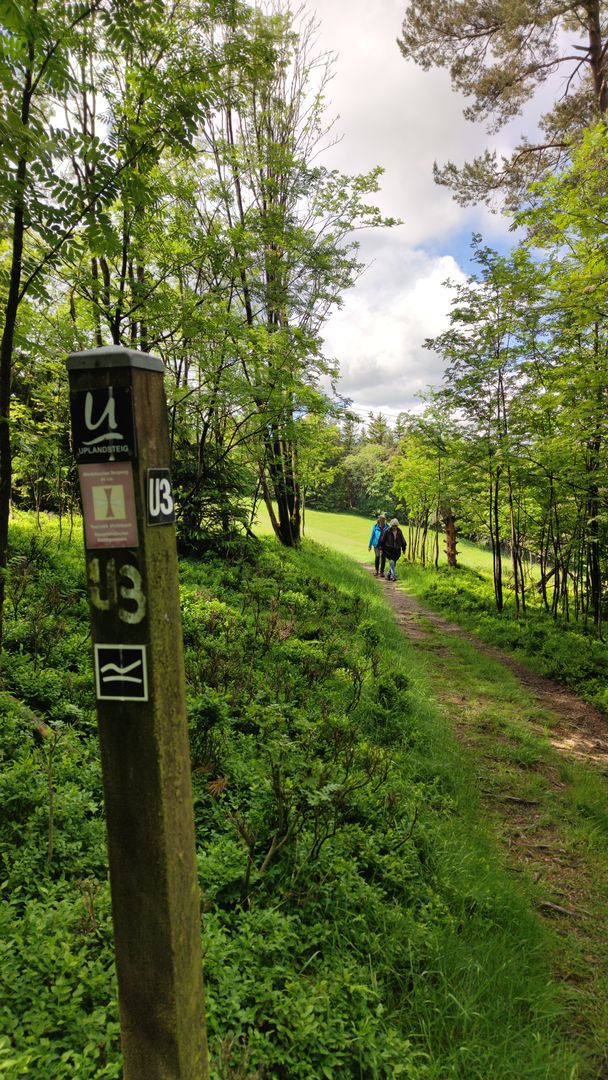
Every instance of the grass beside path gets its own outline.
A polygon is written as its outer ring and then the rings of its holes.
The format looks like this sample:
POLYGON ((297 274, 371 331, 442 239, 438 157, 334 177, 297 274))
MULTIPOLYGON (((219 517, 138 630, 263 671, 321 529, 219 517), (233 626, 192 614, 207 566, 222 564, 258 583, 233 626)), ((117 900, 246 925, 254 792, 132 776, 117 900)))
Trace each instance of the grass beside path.
POLYGON ((556 718, 548 711, 539 710, 536 702, 503 666, 479 654, 472 645, 457 638, 451 645, 450 654, 434 654, 432 661, 446 710, 473 752, 480 791, 512 860, 513 870, 523 876, 532 890, 533 904, 554 927, 553 960, 568 1003, 571 1030, 591 1051, 594 1063, 588 1077, 608 1076, 608 973, 605 962, 608 898, 608 782, 598 769, 554 752, 541 728, 550 729, 556 718))
MULTIPOLYGON (((511 654, 535 672, 557 681, 608 714, 608 689, 606 679, 608 664, 608 644, 588 632, 583 623, 556 621, 544 610, 538 589, 528 587, 526 618, 516 618, 514 597, 509 587, 509 576, 505 565, 504 611, 499 614, 496 610, 492 580, 492 553, 477 545, 459 539, 458 569, 454 574, 446 568, 444 555, 438 573, 432 568, 424 568, 406 558, 399 561, 396 575, 411 593, 432 609, 471 631, 478 638, 511 654)), ((360 515, 306 511, 307 537, 364 564, 373 565, 373 553, 367 551, 373 521, 360 515)), ((257 528, 262 535, 272 532, 263 506, 257 528)))
MULTIPOLYGON (((352 560, 306 541, 297 549, 245 544, 230 558, 183 559, 180 571, 199 874, 203 903, 208 1028, 214 1080, 272 1080, 591 1080, 582 1037, 570 1028, 551 971, 552 936, 534 910, 532 884, 511 870, 480 799, 476 756, 454 738, 416 653, 398 628, 377 581, 352 560)), ((106 857, 81 537, 59 539, 56 522, 41 536, 33 518, 14 520, 11 534, 14 602, 7 622, 0 732, 2 768, 0 831, 5 879, 0 904, 3 950, 0 968, 0 1074, 59 1080, 111 1080, 120 1070, 106 857), (32 716, 55 732, 52 748, 32 738, 32 716), (36 557, 35 574, 18 576, 28 554, 36 557)), ((601 805, 587 798, 588 811, 601 823, 601 805)))
MULTIPOLYGON (((600 768, 553 749, 548 738, 553 727, 564 720, 535 697, 508 668, 463 636, 447 633, 438 621, 418 615, 412 623, 410 610, 408 626, 418 665, 435 700, 440 703, 451 730, 457 734, 470 769, 471 795, 502 847, 513 879, 517 880, 550 933, 548 953, 567 1013, 566 1031, 587 1055, 587 1063, 576 1076, 590 1080, 608 1077, 608 974, 605 961, 605 943, 608 927, 608 778, 600 768)), ((400 585, 388 592, 399 614, 404 588, 400 585)))
MULTIPOLYGON (((407 670, 411 686, 406 710, 387 697, 379 707, 387 734, 401 727, 413 789, 423 785, 411 837, 430 874, 428 901, 422 901, 416 934, 398 943, 389 922, 385 928, 384 950, 395 960, 395 983, 402 979, 404 963, 412 975, 404 1011, 414 1046, 425 1054, 420 1076, 434 1080, 592 1080, 597 1076, 590 1065, 589 1038, 581 1038, 567 1001, 552 978, 551 967, 559 943, 535 911, 533 881, 515 872, 500 845, 502 835, 495 818, 487 815, 479 782, 477 756, 454 735, 452 717, 446 714, 441 696, 436 694, 435 671, 406 639, 387 607, 386 595, 372 576, 353 567, 352 562, 304 542, 297 561, 314 578, 325 578, 344 591, 356 593, 368 607, 368 616, 380 630, 382 663, 384 670, 407 670), (429 783, 436 793, 429 801, 429 783)), ((454 667, 444 685, 458 685, 458 675, 454 667)))
MULTIPOLYGON (((438 630, 429 626, 427 643, 416 643, 414 666, 417 671, 418 692, 431 703, 435 700, 460 744, 460 750, 449 749, 448 731, 439 756, 452 761, 452 775, 458 777, 459 805, 468 806, 470 838, 481 828, 480 821, 499 845, 515 892, 525 899, 529 918, 545 931, 544 961, 551 966, 564 1011, 563 1030, 568 1045, 581 1051, 578 1064, 565 1048, 563 1063, 555 1074, 579 1080, 598 1080, 608 1077, 608 975, 605 962, 606 916, 608 909, 608 781, 597 769, 560 755, 550 747, 547 736, 556 718, 540 706, 511 672, 463 639, 450 637, 449 646, 438 630)), ((307 536, 360 562, 372 563, 373 555, 366 552, 373 520, 358 516, 307 512, 307 536)), ((399 586, 423 598, 431 576, 418 566, 402 563, 399 586)), ((459 542, 459 562, 473 571, 491 573, 491 555, 478 547, 459 542)), ((468 997, 458 1000, 458 1008, 464 1012, 483 1010, 483 973, 479 968, 468 991, 478 982, 479 998, 476 1004, 468 997)), ((544 1075, 530 1060, 527 1074, 513 1057, 504 1075, 512 1080, 521 1080, 524 1075, 544 1075)), ((462 885, 472 867, 460 851, 453 864, 454 882, 462 885)), ((437 1036, 436 1002, 427 1001, 429 1039, 437 1036)), ((497 969, 503 964, 500 947, 486 943, 497 969)), ((454 1064, 440 1076, 468 1075, 454 1064)), ((471 900, 471 912, 479 910, 478 882, 471 900)), ((381 593, 371 577, 364 592, 381 593)), ((501 860, 493 855, 486 864, 496 866, 501 860)), ((505 1056, 510 1051, 506 1035, 505 1056)))

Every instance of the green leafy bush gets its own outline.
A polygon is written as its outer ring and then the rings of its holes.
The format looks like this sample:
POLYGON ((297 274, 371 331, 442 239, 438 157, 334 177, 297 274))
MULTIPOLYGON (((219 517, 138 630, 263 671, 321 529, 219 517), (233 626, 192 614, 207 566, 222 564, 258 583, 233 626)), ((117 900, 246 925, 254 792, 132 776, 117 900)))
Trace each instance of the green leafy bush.
POLYGON ((0 1025, 5 1041, 6 1058, 0 1057, 0 1072, 12 1076, 27 1075, 59 1080, 71 1077, 111 1080, 120 1077, 119 1032, 116 1004, 108 891, 85 881, 71 887, 63 880, 40 887, 36 897, 27 896, 24 885, 0 904, 0 1025))

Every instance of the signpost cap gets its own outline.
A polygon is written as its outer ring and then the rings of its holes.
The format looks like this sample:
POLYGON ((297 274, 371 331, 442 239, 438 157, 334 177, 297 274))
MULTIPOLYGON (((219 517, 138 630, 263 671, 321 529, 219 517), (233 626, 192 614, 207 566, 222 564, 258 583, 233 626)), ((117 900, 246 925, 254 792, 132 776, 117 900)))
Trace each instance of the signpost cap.
POLYGON ((158 357, 119 345, 109 345, 70 354, 67 359, 67 365, 68 371, 84 370, 94 370, 125 367, 140 368, 150 371, 164 372, 164 365, 162 360, 158 357))

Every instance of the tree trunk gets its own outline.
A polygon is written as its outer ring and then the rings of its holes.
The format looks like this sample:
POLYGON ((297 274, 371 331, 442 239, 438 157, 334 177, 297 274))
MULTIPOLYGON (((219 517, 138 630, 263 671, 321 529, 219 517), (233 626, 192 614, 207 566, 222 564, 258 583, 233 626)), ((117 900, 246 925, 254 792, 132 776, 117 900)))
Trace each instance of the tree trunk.
MULTIPOLYGON (((293 447, 289 441, 280 437, 276 430, 265 436, 266 452, 266 463, 265 467, 271 482, 277 513, 271 513, 271 521, 275 534, 281 543, 289 547, 296 546, 300 539, 300 494, 298 481, 294 473, 294 464, 293 447)), ((271 497, 267 487, 263 488, 267 507, 271 497)))
MULTIPOLYGON (((601 578, 600 491, 597 477, 600 466, 602 447, 602 429, 596 419, 593 431, 588 441, 586 460, 586 467, 589 483, 586 503, 587 533, 587 544, 590 590, 590 598, 595 628, 599 630, 601 622, 601 578)), ((599 344, 600 335, 599 326, 596 321, 594 331, 594 367, 597 374, 597 415, 603 418, 605 409, 605 390, 599 344)))
POLYGON ((602 30, 600 4, 597 0, 592 0, 587 9, 588 19, 589 51, 589 61, 591 69, 598 113, 602 115, 608 110, 608 90, 606 46, 602 39, 602 30))
MULTIPOLYGON (((12 247, 9 284, 4 314, 4 324, 0 349, 0 650, 3 642, 3 620, 6 584, 5 575, 8 558, 8 538, 12 480, 12 453, 10 431, 10 414, 14 337, 20 299, 25 228, 24 207, 25 189, 28 171, 26 158, 22 156, 17 162, 15 199, 13 209, 12 247)), ((28 61, 22 97, 21 122, 25 130, 29 125, 34 54, 34 46, 30 41, 28 61)))
POLYGON ((146 354, 149 350, 148 326, 145 317, 145 267, 140 263, 137 264, 137 293, 142 312, 140 320, 140 348, 146 354))
POLYGON ((444 515, 443 520, 446 544, 445 550, 448 566, 452 568, 457 567, 457 533, 456 529, 455 518, 451 511, 447 511, 444 515))
POLYGON ((507 467, 507 476, 508 500, 510 519, 510 543, 515 595, 516 617, 519 618, 520 612, 519 563, 519 545, 516 527, 512 482, 510 467, 507 467))
POLYGON ((520 584, 521 606, 522 613, 525 615, 526 611, 525 580, 525 574, 523 562, 522 548, 520 543, 518 549, 517 563, 520 575, 520 584))
POLYGON ((491 508, 492 526, 491 531, 493 550, 493 571, 495 596, 497 611, 502 612, 504 605, 502 575, 502 559, 499 514, 499 469, 491 480, 491 508))
POLYGON ((421 563, 424 568, 426 566, 428 525, 428 512, 425 512, 423 519, 422 527, 421 550, 421 563))
POLYGON ((554 578, 554 588, 551 609, 553 619, 557 618, 561 590, 563 561, 561 547, 559 522, 556 496, 552 487, 553 507, 552 538, 553 546, 553 559, 555 571, 554 578))
POLYGON ((589 581, 589 595, 594 624, 597 630, 601 621, 601 569, 599 523, 598 517, 599 513, 599 492, 595 482, 591 487, 587 504, 588 525, 587 546, 587 557, 589 581))

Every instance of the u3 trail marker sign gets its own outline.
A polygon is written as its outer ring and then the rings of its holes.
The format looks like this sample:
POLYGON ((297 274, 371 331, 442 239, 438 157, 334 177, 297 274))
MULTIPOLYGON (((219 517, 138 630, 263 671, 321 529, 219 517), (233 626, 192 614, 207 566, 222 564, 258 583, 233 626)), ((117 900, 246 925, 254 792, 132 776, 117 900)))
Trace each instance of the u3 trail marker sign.
POLYGON ((93 645, 96 699, 103 774, 124 1069, 124 1080, 208 1080, 197 878, 172 489, 162 360, 117 345, 70 355, 68 361, 73 446, 78 464, 83 509, 86 563, 93 645))

